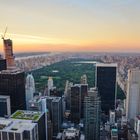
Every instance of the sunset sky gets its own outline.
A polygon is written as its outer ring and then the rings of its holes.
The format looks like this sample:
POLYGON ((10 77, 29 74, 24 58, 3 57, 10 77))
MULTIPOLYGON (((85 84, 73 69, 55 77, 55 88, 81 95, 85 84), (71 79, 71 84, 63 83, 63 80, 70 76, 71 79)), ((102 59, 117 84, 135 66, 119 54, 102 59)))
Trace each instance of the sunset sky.
MULTIPOLYGON (((140 52, 140 0, 0 0, 0 33, 3 34, 6 26, 8 26, 8 30, 5 38, 10 38, 13 40, 14 50, 15 52, 42 51, 93 51, 98 51, 107 52, 114 51, 121 52, 119 51, 128 52, 140 52)), ((0 42, 0 51, 2 51, 2 39, 0 42)))

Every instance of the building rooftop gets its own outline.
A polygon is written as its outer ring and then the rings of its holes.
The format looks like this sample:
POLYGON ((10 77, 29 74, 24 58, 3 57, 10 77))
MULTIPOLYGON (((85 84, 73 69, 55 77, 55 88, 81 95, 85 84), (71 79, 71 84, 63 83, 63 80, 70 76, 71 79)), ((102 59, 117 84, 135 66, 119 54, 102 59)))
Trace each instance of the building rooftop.
POLYGON ((41 100, 40 96, 34 96, 34 98, 29 101, 30 103, 34 102, 37 103, 41 102, 41 100))
POLYGON ((38 111, 31 111, 19 110, 17 111, 13 114, 11 116, 12 119, 20 119, 27 120, 38 121, 43 114, 42 112, 38 111))
POLYGON ((117 63, 96 63, 96 66, 99 67, 117 67, 117 63))
POLYGON ((113 129, 112 128, 111 133, 113 136, 118 135, 118 129, 113 129))
POLYGON ((76 129, 72 127, 72 128, 65 129, 63 133, 63 137, 69 138, 68 139, 77 137, 78 135, 78 138, 80 134, 79 130, 76 129))
POLYGON ((1 130, 10 125, 12 122, 11 120, 7 120, 2 118, 0 118, 0 130, 1 130))
POLYGON ((12 69, 9 69, 0 71, 0 74, 14 74, 12 75, 17 74, 18 74, 22 72, 24 72, 19 69, 15 68, 12 69))
POLYGON ((0 131, 15 132, 19 132, 20 133, 26 130, 32 130, 37 124, 36 123, 32 123, 32 121, 28 120, 18 120, 10 119, 0 118, 0 131))
POLYGON ((53 101, 51 102, 57 102, 61 100, 61 97, 50 96, 46 96, 46 99, 49 99, 53 101))
POLYGON ((0 95, 0 99, 10 99, 10 96, 0 95))

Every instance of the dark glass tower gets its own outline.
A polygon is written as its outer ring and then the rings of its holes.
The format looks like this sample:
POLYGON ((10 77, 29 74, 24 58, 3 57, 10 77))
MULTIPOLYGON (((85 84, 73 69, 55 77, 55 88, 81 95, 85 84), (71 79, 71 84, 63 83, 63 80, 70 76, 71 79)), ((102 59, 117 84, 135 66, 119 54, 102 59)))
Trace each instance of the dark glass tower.
POLYGON ((80 84, 81 86, 81 118, 85 117, 84 116, 84 100, 85 96, 89 95, 88 94, 88 84, 80 84))
POLYGON ((13 113, 17 110, 22 110, 26 109, 25 94, 25 73, 17 70, 4 70, 6 71, 1 71, 0 74, 0 95, 5 95, 10 96, 11 104, 11 112, 13 113))
POLYGON ((47 106, 47 108, 50 114, 50 120, 52 121, 53 131, 53 137, 55 138, 60 131, 62 120, 62 101, 61 97, 57 97, 47 96, 46 100, 47 106))
POLYGON ((98 89, 99 93, 101 97, 101 108, 104 113, 107 114, 109 113, 109 110, 114 109, 115 109, 116 95, 116 84, 117 86, 116 82, 117 68, 117 64, 102 64, 98 63, 100 64, 96 64, 96 86, 98 89))
POLYGON ((5 59, 1 59, 0 57, 0 72, 2 70, 6 70, 7 68, 6 64, 6 60, 5 59))
POLYGON ((71 108, 70 106, 71 110, 71 122, 78 124, 80 122, 81 114, 81 85, 77 85, 79 84, 72 86, 71 89, 71 108))

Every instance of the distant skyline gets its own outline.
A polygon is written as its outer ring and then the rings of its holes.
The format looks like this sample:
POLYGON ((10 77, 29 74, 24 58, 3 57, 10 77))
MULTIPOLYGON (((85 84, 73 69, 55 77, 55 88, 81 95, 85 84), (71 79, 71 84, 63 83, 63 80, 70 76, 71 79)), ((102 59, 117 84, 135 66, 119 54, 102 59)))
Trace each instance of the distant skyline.
MULTIPOLYGON (((8 26, 8 30, 5 38, 9 38, 13 40, 14 51, 17 52, 58 51, 84 51, 89 52, 93 51, 104 52, 140 52, 140 0, 69 0, 71 1, 65 0, 0 0, 0 34, 3 34, 6 26, 8 26)), ((0 40, 0 53, 3 49, 2 40, 0 40)))

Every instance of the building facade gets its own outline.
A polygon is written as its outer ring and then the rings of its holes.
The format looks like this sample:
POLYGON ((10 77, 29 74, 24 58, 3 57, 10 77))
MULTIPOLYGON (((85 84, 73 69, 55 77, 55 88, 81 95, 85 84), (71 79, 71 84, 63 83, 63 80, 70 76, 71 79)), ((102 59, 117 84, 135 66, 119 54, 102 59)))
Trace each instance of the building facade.
POLYGON ((133 70, 128 70, 128 74, 127 89, 126 107, 126 115, 129 120, 134 119, 135 119, 135 118, 140 112, 140 70, 138 69, 131 69, 133 70))
POLYGON ((1 59, 0 57, 0 72, 2 70, 6 70, 7 69, 6 60, 5 59, 1 59))
POLYGON ((37 124, 32 122, 33 121, 25 120, 18 120, 10 119, 0 118, 0 140, 26 140, 24 139, 29 140, 39 140, 38 133, 38 128, 37 124))
POLYGON ((4 96, 0 95, 0 117, 10 116, 11 114, 11 109, 10 96, 4 96))
POLYGON ((88 95, 85 97, 84 104, 84 128, 85 136, 85 140, 99 140, 100 138, 100 113, 101 109, 100 111, 101 103, 99 95, 98 97, 98 92, 96 88, 93 88, 88 91, 88 95))
POLYGON ((49 112, 49 115, 48 120, 50 119, 52 123, 53 129, 52 127, 53 131, 53 137, 56 137, 58 132, 60 132, 60 130, 62 122, 62 98, 60 97, 53 97, 47 96, 46 98, 47 108, 49 112))
POLYGON ((78 124, 80 122, 81 114, 81 86, 82 85, 78 84, 71 87, 71 102, 70 106, 71 116, 71 122, 74 123, 78 124))
POLYGON ((13 52, 13 45, 12 40, 8 39, 3 39, 4 49, 4 56, 6 60, 7 64, 7 68, 14 67, 15 67, 14 57, 13 52))
POLYGON ((26 86, 25 84, 26 90, 26 106, 28 110, 28 105, 29 101, 33 99, 35 91, 35 83, 34 78, 32 74, 28 74, 26 78, 26 86))
POLYGON ((13 114, 16 110, 20 109, 22 110, 26 109, 25 91, 25 73, 15 69, 16 70, 5 70, 0 72, 0 95, 9 96, 10 96, 11 106, 11 111, 13 114))
MULTIPOLYGON (((29 120, 34 123, 36 123, 38 127, 38 136, 39 140, 46 140, 46 127, 45 118, 45 114, 44 112, 36 111, 30 111, 22 110, 18 110, 13 114, 11 115, 11 119, 16 120, 22 120, 20 121, 25 120, 29 120)), ((32 140, 34 140, 33 138, 32 140)))
POLYGON ((96 76, 95 85, 98 89, 99 93, 101 97, 101 107, 102 111, 106 114, 109 114, 109 110, 113 110, 115 109, 116 101, 117 80, 116 76, 117 78, 117 64, 107 64, 97 63, 96 66, 96 76))

